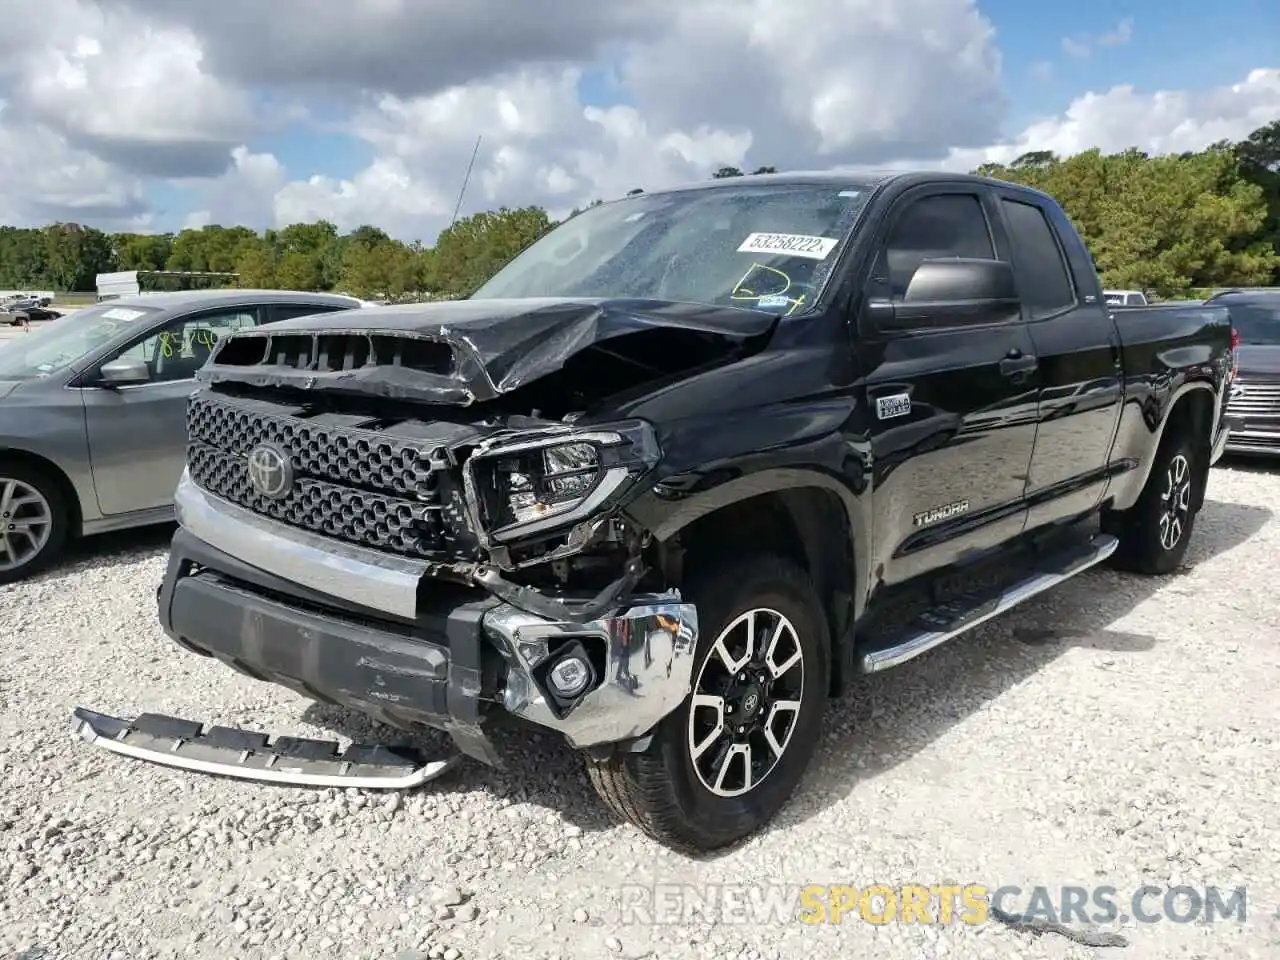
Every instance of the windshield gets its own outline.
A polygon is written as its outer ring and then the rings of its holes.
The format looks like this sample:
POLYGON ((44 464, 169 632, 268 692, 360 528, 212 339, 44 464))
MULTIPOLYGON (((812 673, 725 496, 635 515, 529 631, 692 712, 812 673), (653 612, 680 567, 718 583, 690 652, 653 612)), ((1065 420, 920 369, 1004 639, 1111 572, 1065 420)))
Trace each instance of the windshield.
POLYGON ((1231 303, 1228 308, 1232 323, 1239 334, 1241 344, 1268 345, 1280 345, 1280 299, 1275 306, 1256 303, 1231 303))
POLYGON ((126 307, 103 304, 70 313, 12 341, 0 349, 0 380, 20 380, 44 377, 66 369, 125 330, 135 327, 145 318, 158 312, 156 308, 126 307))
POLYGON ((785 315, 810 306, 830 271, 836 247, 865 205, 870 188, 857 184, 782 184, 728 186, 657 195, 641 195, 590 208, 566 221, 525 250, 472 295, 474 299, 561 297, 661 299, 758 308, 785 315))

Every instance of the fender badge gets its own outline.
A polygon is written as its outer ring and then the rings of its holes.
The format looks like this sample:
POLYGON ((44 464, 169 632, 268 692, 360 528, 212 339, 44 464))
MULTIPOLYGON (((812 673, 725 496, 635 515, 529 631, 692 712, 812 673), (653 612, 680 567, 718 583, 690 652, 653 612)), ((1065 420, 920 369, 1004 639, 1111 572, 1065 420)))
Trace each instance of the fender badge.
POLYGON ((915 514, 913 518, 913 525, 917 527, 926 526, 967 513, 970 503, 966 500, 961 500, 930 509, 924 512, 915 514))
POLYGON ((911 411, 911 401, 909 393, 900 393, 876 398, 876 418, 882 420, 908 415, 911 411))

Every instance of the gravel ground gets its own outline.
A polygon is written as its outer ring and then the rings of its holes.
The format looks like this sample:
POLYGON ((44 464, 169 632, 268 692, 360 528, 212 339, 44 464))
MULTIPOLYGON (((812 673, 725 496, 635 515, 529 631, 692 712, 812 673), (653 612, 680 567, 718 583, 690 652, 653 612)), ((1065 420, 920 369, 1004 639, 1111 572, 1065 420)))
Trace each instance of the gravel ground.
POLYGON ((1093 571, 997 622, 882 677, 864 680, 831 711, 829 733, 800 792, 772 829, 726 855, 697 862, 670 853, 604 817, 572 754, 546 738, 511 743, 514 766, 502 774, 471 763, 405 797, 278 788, 201 777, 112 757, 68 737, 68 714, 78 704, 126 715, 144 710, 304 735, 371 736, 358 718, 316 706, 176 649, 154 623, 154 589, 162 573, 167 530, 94 544, 58 572, 0 592, 0 955, 25 958, 525 957, 909 958, 1280 957, 1280 822, 1273 807, 1280 796, 1280 657, 1272 562, 1280 549, 1280 467, 1228 464, 1214 471, 1185 572, 1160 581, 1093 571), (1129 948, 1096 951, 1051 933, 1036 939, 1002 925, 872 925, 853 915, 837 926, 795 922, 624 924, 618 905, 623 884, 777 884, 792 897, 801 884, 948 883, 1052 887, 1110 885, 1124 897, 1146 884, 1247 889, 1247 922, 1125 924, 1129 948))

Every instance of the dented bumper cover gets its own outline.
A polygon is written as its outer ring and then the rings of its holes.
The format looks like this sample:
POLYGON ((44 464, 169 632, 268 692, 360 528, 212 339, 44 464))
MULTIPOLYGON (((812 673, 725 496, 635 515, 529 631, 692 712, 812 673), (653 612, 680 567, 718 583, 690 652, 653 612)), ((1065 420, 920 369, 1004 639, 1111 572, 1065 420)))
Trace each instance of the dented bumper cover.
MULTIPOLYGON (((540 616, 506 602, 482 587, 463 587, 430 578, 427 565, 282 526, 205 493, 184 476, 175 497, 180 527, 173 539, 167 573, 158 594, 160 620, 167 634, 188 650, 215 657, 247 675, 282 685, 314 699, 348 706, 399 727, 428 726, 448 732, 462 752, 492 765, 498 763, 485 723, 496 709, 563 734, 572 746, 585 748, 641 738, 683 701, 689 691, 698 627, 696 608, 673 594, 631 596, 621 608, 587 618, 540 616), (547 674, 557 659, 572 652, 591 664, 588 690, 567 701, 552 694, 547 674)), ((560 598, 558 609, 574 610, 574 598, 560 598)))

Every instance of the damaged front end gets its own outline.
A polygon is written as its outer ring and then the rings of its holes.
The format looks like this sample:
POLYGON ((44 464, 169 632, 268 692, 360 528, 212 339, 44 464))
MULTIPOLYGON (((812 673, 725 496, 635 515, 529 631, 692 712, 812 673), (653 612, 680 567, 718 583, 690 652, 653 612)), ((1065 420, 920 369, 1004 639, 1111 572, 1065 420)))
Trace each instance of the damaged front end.
POLYGON ((179 523, 160 600, 162 624, 177 642, 253 676, 411 728, 424 725, 448 731, 464 754, 498 763, 482 725, 491 707, 558 732, 579 749, 635 743, 684 700, 689 689, 698 624, 696 608, 681 597, 647 532, 626 517, 628 499, 650 486, 661 461, 660 443, 650 423, 562 409, 558 420, 528 403, 596 405, 610 393, 646 387, 743 354, 767 331, 771 318, 749 311, 717 310, 684 317, 570 301, 525 309, 519 339, 540 343, 516 352, 511 334, 453 304, 418 305, 418 311, 443 315, 419 327, 385 325, 398 308, 359 311, 360 328, 340 325, 346 314, 286 323, 235 335, 220 345, 189 405, 190 458, 175 498, 179 523), (665 336, 691 345, 676 359, 655 362, 665 336))

